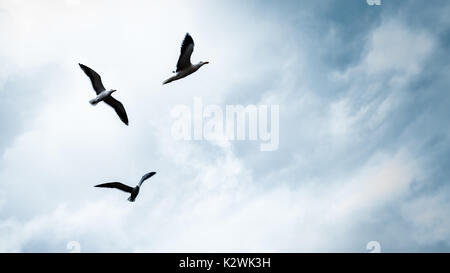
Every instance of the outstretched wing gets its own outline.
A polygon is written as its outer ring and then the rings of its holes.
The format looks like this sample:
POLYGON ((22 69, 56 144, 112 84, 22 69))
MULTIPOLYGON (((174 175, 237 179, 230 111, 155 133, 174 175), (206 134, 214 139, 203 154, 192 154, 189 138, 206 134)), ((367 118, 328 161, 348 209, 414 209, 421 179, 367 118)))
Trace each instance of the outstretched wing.
POLYGON ((142 177, 139 183, 139 186, 141 186, 143 182, 151 177, 157 173, 155 172, 150 172, 148 173, 143 176, 142 177))
POLYGON ((79 63, 79 65, 86 75, 89 77, 94 90, 95 90, 97 94, 98 94, 105 90, 105 87, 104 87, 99 74, 90 68, 84 65, 79 63))
POLYGON ((176 72, 178 72, 190 66, 191 65, 191 61, 190 59, 193 52, 194 46, 194 42, 192 38, 189 33, 186 33, 185 37, 182 43, 180 55, 179 59, 177 63, 177 67, 176 72))
POLYGON ((119 182, 109 182, 111 183, 106 183, 97 185, 94 187, 109 188, 115 188, 121 190, 125 192, 132 193, 133 189, 133 188, 123 184, 119 182))
POLYGON ((128 125, 128 119, 126 111, 122 103, 111 96, 109 96, 104 99, 104 102, 113 108, 121 120, 127 125, 128 125))

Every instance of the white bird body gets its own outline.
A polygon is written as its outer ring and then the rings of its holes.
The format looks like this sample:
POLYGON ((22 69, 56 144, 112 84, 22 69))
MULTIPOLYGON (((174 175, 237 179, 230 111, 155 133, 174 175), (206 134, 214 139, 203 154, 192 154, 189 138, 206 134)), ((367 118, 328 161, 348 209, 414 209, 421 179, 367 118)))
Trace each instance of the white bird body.
POLYGON ((190 60, 194 47, 194 42, 191 36, 187 33, 183 41, 179 58, 177 64, 177 68, 174 76, 171 77, 164 81, 163 84, 166 84, 171 82, 185 77, 197 71, 201 67, 210 62, 200 62, 196 64, 192 64, 190 60))
POLYGON ((165 81, 164 80, 164 84, 170 83, 170 82, 181 79, 195 72, 202 66, 207 63, 203 62, 199 62, 198 64, 192 65, 191 65, 180 71, 174 73, 176 74, 165 81))
POLYGON ((96 105, 100 102, 104 100, 105 98, 109 96, 114 92, 117 90, 109 89, 111 90, 106 90, 101 92, 97 97, 89 101, 91 104, 95 106, 96 105))

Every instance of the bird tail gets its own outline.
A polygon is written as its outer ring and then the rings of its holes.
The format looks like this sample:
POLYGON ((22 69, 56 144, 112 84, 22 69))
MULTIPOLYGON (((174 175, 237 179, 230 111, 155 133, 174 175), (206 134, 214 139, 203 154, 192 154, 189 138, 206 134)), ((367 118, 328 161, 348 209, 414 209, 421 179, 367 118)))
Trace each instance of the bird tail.
POLYGON ((99 103, 99 99, 98 101, 95 97, 94 99, 90 100, 89 103, 94 106, 98 104, 99 103))

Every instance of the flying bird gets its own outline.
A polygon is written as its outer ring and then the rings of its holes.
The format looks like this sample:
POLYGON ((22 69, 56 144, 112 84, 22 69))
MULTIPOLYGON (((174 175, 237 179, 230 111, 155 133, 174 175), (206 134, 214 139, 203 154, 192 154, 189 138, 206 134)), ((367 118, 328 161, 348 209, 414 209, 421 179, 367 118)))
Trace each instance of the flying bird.
POLYGON ((128 119, 127 114, 123 105, 121 102, 112 97, 112 93, 118 91, 112 89, 106 90, 102 82, 100 75, 96 72, 90 68, 84 65, 79 63, 79 65, 86 75, 89 77, 93 87, 97 95, 97 97, 89 101, 91 105, 96 106, 101 100, 113 108, 121 120, 123 122, 128 126, 128 119))
POLYGON ((193 52, 194 46, 194 42, 192 38, 189 33, 186 33, 185 37, 182 43, 181 49, 180 56, 177 63, 176 71, 174 71, 175 75, 164 81, 163 85, 171 82, 185 77, 197 71, 201 67, 210 62, 205 62, 201 61, 196 64, 192 64, 190 59, 193 52))
POLYGON ((144 181, 156 174, 156 172, 149 172, 143 176, 137 186, 133 188, 119 182, 113 182, 96 185, 95 187, 108 188, 115 188, 131 194, 129 198, 128 197, 128 201, 133 202, 134 202, 136 198, 139 193, 140 188, 144 181))

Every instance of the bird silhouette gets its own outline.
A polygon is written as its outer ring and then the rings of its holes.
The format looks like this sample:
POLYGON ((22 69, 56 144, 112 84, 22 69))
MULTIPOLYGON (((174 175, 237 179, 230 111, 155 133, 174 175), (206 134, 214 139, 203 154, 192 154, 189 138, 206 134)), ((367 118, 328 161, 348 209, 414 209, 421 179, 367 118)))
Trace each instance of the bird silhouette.
POLYGON ((112 89, 106 90, 102 82, 100 75, 96 72, 90 68, 82 64, 78 64, 84 72, 90 79, 92 86, 96 93, 97 97, 89 101, 93 106, 97 105, 99 102, 103 101, 114 109, 117 114, 124 124, 128 125, 128 119, 127 114, 123 105, 121 102, 112 97, 112 93, 118 91, 112 89))
POLYGON ((175 75, 169 78, 163 82, 163 85, 171 82, 185 77, 197 71, 201 67, 210 62, 205 62, 201 61, 196 64, 192 64, 190 59, 193 52, 194 46, 194 42, 192 38, 189 33, 186 33, 185 37, 182 43, 180 55, 179 59, 178 59, 176 71, 174 71, 175 75))
POLYGON ((128 186, 120 182, 111 182, 97 185, 94 187, 109 188, 115 188, 131 194, 129 198, 128 197, 128 201, 133 202, 134 202, 139 193, 140 188, 144 181, 145 181, 157 173, 155 172, 149 172, 143 176, 137 186, 133 188, 133 187, 128 186))

